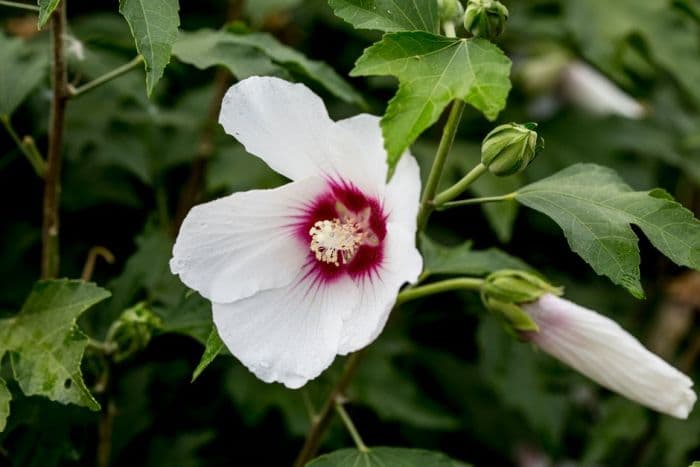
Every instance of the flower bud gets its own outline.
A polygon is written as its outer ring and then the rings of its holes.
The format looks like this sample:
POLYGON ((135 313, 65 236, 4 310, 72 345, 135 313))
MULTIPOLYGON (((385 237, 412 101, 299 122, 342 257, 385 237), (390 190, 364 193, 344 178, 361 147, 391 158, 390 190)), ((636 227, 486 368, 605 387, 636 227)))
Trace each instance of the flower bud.
POLYGON ((112 342, 116 345, 116 349, 114 353, 114 360, 117 362, 122 361, 130 357, 147 346, 152 336, 154 330, 162 328, 162 321, 160 317, 152 312, 144 303, 140 303, 124 311, 119 318, 112 325, 108 333, 107 340, 112 342))
POLYGON ((544 140, 533 130, 538 126, 534 123, 519 124, 510 123, 496 127, 483 139, 481 151, 481 162, 488 167, 490 172, 498 176, 508 176, 524 170, 544 147, 544 140))
POLYGON ((464 16, 464 25, 466 30, 470 32, 473 36, 488 39, 493 39, 499 36, 504 31, 506 22, 509 14, 507 9, 503 4, 496 0, 469 0, 466 8, 466 12, 464 16))
POLYGON ((438 9, 439 15, 441 22, 454 21, 461 17, 464 13, 464 8, 459 0, 438 0, 438 9))
POLYGON ((562 295, 562 289, 553 286, 534 274, 525 271, 515 270, 499 270, 487 276, 481 290, 482 301, 487 309, 495 314, 504 321, 508 330, 515 333, 533 331, 538 331, 538 327, 535 321, 523 309, 521 305, 533 302, 545 294, 562 295))

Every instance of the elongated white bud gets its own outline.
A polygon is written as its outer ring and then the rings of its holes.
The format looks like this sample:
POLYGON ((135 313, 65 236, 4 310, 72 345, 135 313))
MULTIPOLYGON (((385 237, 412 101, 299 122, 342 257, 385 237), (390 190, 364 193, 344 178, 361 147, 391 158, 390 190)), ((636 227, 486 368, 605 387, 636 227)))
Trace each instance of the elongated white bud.
POLYGON ((548 353, 564 362, 601 385, 643 405, 678 418, 687 418, 696 400, 696 395, 692 388, 693 384, 691 379, 648 350, 634 337, 610 319, 598 313, 551 294, 545 294, 533 303, 523 305, 523 309, 530 315, 539 327, 539 332, 527 332, 522 335, 548 353))
POLYGON ((624 92, 606 77, 587 64, 579 61, 574 61, 565 67, 562 73, 562 88, 566 97, 580 107, 594 114, 603 115, 617 115, 632 119, 642 119, 647 113, 646 109, 636 100, 624 92))

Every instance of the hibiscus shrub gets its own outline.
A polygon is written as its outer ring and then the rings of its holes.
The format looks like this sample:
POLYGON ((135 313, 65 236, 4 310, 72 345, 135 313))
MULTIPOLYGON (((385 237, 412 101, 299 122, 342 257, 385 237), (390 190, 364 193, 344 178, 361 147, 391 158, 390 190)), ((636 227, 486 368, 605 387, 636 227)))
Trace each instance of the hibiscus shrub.
POLYGON ((694 389, 700 345, 696 314, 700 309, 700 9, 696 0, 264 0, 181 2, 177 0, 122 0, 113 4, 70 0, 0 1, 0 190, 4 198, 0 245, 0 466, 326 466, 587 465, 687 466, 700 457, 700 418, 694 389))

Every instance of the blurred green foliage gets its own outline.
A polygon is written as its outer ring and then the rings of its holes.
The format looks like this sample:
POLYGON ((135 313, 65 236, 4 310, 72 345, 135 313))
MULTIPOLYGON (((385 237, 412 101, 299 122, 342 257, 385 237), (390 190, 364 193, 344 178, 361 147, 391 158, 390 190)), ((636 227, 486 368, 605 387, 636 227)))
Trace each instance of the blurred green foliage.
MULTIPOLYGON (((163 320, 147 348, 110 369, 110 391, 100 391, 104 361, 89 350, 81 368, 85 382, 103 408, 101 413, 24 394, 5 357, 0 368, 0 427, 10 406, 6 429, 0 433, 0 465, 41 467, 94 465, 101 447, 99 428, 106 416, 112 417, 111 466, 159 466, 290 465, 309 426, 309 408, 318 408, 342 365, 342 359, 300 392, 258 381, 230 355, 217 358, 192 384, 190 380, 212 331, 210 305, 169 273, 168 265, 179 208, 196 160, 206 157, 200 201, 245 189, 276 186, 285 182, 209 120, 220 99, 220 84, 255 73, 275 74, 305 82, 324 97, 334 119, 360 112, 365 101, 373 113, 382 114, 397 82, 384 77, 346 78, 363 49, 381 37, 376 31, 354 30, 322 0, 208 1, 180 3, 181 42, 174 43, 173 58, 148 99, 143 69, 135 70, 68 102, 62 201, 62 277, 79 278, 90 248, 101 244, 116 256, 114 265, 97 260, 92 279, 112 295, 81 315, 77 324, 90 338, 103 339, 114 319, 142 301, 163 320), (242 22, 216 33, 229 20, 242 22)), ((623 465, 685 467, 700 456, 700 411, 695 410, 686 422, 658 415, 603 390, 567 368, 507 335, 472 294, 455 292, 406 305, 396 311, 378 342, 369 347, 348 395, 348 409, 367 444, 431 449, 475 465, 623 465)), ((479 160, 478 143, 496 123, 536 120, 548 146, 525 173, 506 178, 485 178, 470 188, 478 197, 508 193, 577 162, 593 162, 614 168, 635 191, 660 185, 698 215, 700 206, 700 4, 695 0, 516 0, 509 2, 509 26, 497 43, 513 61, 513 89, 497 122, 491 124, 477 110, 467 108, 442 183, 446 188, 479 160), (559 73, 534 74, 532 64, 553 60, 560 54, 589 62, 650 109, 642 120, 590 115, 564 99, 559 73)), ((672 286, 683 271, 663 258, 645 239, 640 242, 647 301, 639 301, 595 273, 570 250, 557 225, 540 214, 507 203, 435 213, 425 248, 436 250, 427 262, 431 273, 455 272, 449 260, 469 258, 459 267, 484 268, 494 260, 536 269, 565 288, 570 298, 610 316, 645 340, 679 300, 672 286)), ((21 322, 23 304, 32 292, 39 270, 42 184, 7 133, 0 130, 0 192, 3 202, 0 236, 0 323, 21 322)), ((19 136, 32 135, 40 149, 46 147, 49 95, 48 32, 36 30, 37 16, 0 5, 0 114, 7 115, 19 136)), ((131 60, 137 54, 128 26, 115 4, 71 0, 68 4, 69 32, 81 48, 69 48, 70 81, 82 84, 131 60)), ((691 321, 666 357, 698 377, 694 347, 700 338, 691 321)), ((428 130, 413 147, 425 177, 439 139, 439 125, 428 130)), ((323 444, 324 452, 351 446, 350 439, 336 420, 323 444)), ((72 327, 51 329, 71 334, 82 352, 85 337, 72 327)), ((0 353, 17 353, 11 334, 0 342, 0 353)), ((358 2, 332 0, 336 9, 358 2)), ((42 9, 55 7, 57 2, 41 1, 42 9)), ((383 18, 390 28, 395 17, 383 18)))

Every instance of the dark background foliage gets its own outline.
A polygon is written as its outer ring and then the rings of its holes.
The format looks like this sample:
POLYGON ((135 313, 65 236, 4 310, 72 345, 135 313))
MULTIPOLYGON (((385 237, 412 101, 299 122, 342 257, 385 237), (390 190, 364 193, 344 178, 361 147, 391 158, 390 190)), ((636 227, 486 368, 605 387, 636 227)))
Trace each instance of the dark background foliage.
MULTIPOLYGON (((167 267, 170 249, 194 173, 202 172, 199 201, 254 187, 270 187, 285 182, 207 120, 230 76, 213 68, 199 70, 174 58, 150 100, 145 96, 143 71, 133 71, 68 103, 62 199, 61 276, 79 278, 90 247, 101 245, 114 254, 113 265, 98 259, 92 280, 112 291, 112 297, 88 312, 79 323, 87 334, 99 339, 121 311, 143 300, 165 323, 144 351, 113 367, 108 391, 96 393, 103 407, 102 414, 23 395, 12 381, 13 407, 6 430, 0 434, 0 465, 50 467, 94 464, 105 418, 113 417, 111 456, 113 466, 161 466, 288 465, 297 453, 309 423, 306 404, 320 405, 343 360, 299 392, 259 382, 231 356, 221 356, 192 384, 190 380, 212 323, 208 303, 186 292, 167 267)), ((700 454, 700 411, 694 411, 686 422, 657 415, 604 390, 527 345, 514 342, 484 310, 477 297, 464 293, 438 296, 398 309, 381 337, 370 348, 349 393, 349 409, 367 444, 435 448, 474 465, 609 465, 684 466, 700 454)), ((581 160, 614 167, 635 190, 661 186, 700 214, 700 25, 696 0, 512 0, 509 28, 498 43, 514 61, 514 88, 499 122, 537 120, 547 148, 523 176, 479 181, 477 194, 505 193, 581 160), (592 116, 563 100, 559 81, 541 70, 551 49, 589 62, 652 110, 645 120, 592 116)), ((569 247, 557 226, 540 214, 507 205, 483 209, 472 207, 436 214, 429 235, 449 245, 470 239, 478 249, 497 246, 527 262, 566 288, 568 297, 612 317, 669 360, 696 378, 700 335, 696 324, 700 293, 698 276, 673 265, 642 240, 642 268, 647 300, 639 301, 594 273, 569 247), (666 326, 675 320, 682 323, 678 330, 666 326)), ((220 28, 227 17, 255 30, 269 31, 284 43, 346 75, 363 49, 379 38, 379 33, 351 29, 322 0, 251 0, 247 2, 181 1, 181 29, 220 28)), ((42 184, 6 133, 0 131, 0 317, 15 314, 30 291, 39 271, 42 184)), ((128 61, 136 54, 128 28, 113 2, 69 1, 70 34, 83 43, 85 57, 70 56, 71 78, 85 81, 128 61)), ((467 107, 444 182, 453 181, 476 162, 480 140, 494 125, 467 107)), ((48 68, 38 85, 12 117, 13 126, 45 148, 49 105, 48 68)), ((48 33, 36 31, 35 16, 0 6, 0 23, 5 35, 24 37, 27 54, 48 57, 48 33)), ((394 79, 348 79, 368 100, 371 113, 380 114, 396 88, 394 79)), ((425 174, 439 138, 439 124, 413 147, 425 174)), ((324 98, 334 119, 362 111, 342 102, 316 84, 310 83, 324 98)), ((323 444, 324 451, 352 445, 350 439, 337 421, 323 444)), ((99 384, 100 359, 89 354, 82 366, 89 386, 99 384)), ((290 75, 305 78, 293 68, 290 75)))

